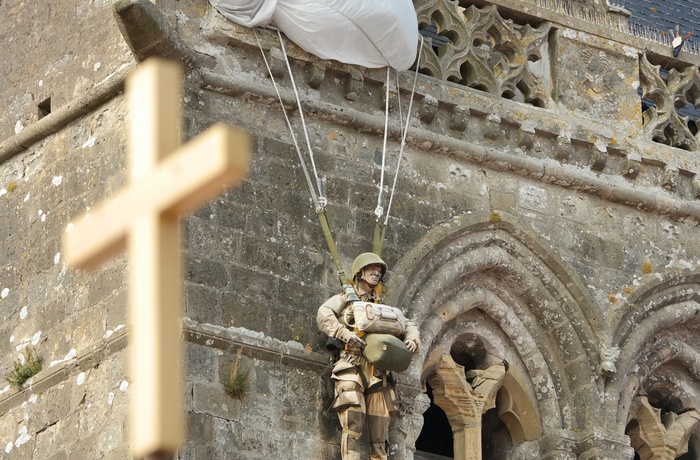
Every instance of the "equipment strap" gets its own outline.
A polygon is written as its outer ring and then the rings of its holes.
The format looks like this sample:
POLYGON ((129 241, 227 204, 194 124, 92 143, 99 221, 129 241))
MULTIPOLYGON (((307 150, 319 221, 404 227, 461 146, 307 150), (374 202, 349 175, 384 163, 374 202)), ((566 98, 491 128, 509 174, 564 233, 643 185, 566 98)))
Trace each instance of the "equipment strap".
POLYGON ((319 209, 317 213, 326 241, 328 247, 335 265, 336 269, 341 285, 345 285, 348 284, 348 280, 342 267, 334 240, 331 233, 330 228, 325 209, 319 209))

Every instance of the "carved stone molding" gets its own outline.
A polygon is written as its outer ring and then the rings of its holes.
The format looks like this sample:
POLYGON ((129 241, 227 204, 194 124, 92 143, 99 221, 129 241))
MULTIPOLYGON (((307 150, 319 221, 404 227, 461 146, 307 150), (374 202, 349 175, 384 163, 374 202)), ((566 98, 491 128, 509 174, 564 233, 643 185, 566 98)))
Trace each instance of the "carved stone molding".
POLYGON ((660 66, 651 64, 644 53, 640 60, 640 77, 643 103, 648 100, 649 107, 643 112, 643 123, 645 135, 655 142, 691 151, 698 150, 700 138, 691 129, 698 133, 699 124, 682 115, 679 110, 689 104, 696 106, 700 105, 700 73, 697 68, 691 66, 680 72, 674 69, 669 70, 664 79, 660 66))
POLYGON ((514 99, 543 108, 550 99, 548 84, 549 79, 544 77, 548 67, 547 59, 548 37, 551 26, 546 22, 535 28, 528 24, 521 25, 502 18, 495 5, 479 8, 473 5, 466 9, 460 7, 456 0, 433 0, 416 2, 419 27, 427 37, 423 45, 423 57, 419 70, 438 79, 447 80, 509 99, 514 99))

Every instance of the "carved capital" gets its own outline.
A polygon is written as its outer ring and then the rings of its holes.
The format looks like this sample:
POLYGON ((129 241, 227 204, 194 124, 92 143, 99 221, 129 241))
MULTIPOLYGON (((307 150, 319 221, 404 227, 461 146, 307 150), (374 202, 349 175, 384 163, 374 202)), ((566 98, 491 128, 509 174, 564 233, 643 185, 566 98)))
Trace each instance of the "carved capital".
POLYGON ((465 374, 465 368, 458 364, 448 355, 442 355, 435 373, 428 379, 433 390, 434 402, 444 410, 452 427, 455 432, 462 428, 467 427, 481 426, 481 417, 484 412, 495 406, 496 395, 505 378, 505 367, 501 364, 493 365, 484 370, 471 370, 465 374), (466 379, 471 379, 471 385, 466 379))
POLYGON ((688 452, 688 439, 700 420, 700 414, 695 408, 681 414, 667 413, 662 416, 661 410, 652 406, 646 396, 638 397, 639 408, 635 417, 628 427, 627 433, 631 440, 632 445, 643 460, 660 460, 673 459, 688 452))

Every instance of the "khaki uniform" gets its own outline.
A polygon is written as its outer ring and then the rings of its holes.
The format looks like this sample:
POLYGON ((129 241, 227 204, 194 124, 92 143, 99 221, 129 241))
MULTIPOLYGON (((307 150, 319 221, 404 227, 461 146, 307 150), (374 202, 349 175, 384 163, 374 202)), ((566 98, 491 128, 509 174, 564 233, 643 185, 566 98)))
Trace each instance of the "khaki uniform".
MULTIPOLYGON (((393 382, 387 372, 376 368, 364 358, 360 348, 346 346, 333 368, 332 376, 335 386, 335 399, 332 407, 337 411, 342 429, 341 449, 343 460, 361 460, 360 439, 366 423, 370 447, 370 460, 387 460, 387 452, 388 428, 391 414, 398 410, 393 382)), ((339 294, 332 297, 319 307, 317 314, 317 323, 320 330, 330 337, 339 339, 345 342, 352 330, 338 319, 344 317, 347 302, 344 294, 339 294)), ((413 322, 407 320, 403 340, 412 339, 419 345, 419 332, 413 322)), ((371 302, 379 302, 373 292, 365 293, 358 288, 357 293, 362 301, 371 302)))

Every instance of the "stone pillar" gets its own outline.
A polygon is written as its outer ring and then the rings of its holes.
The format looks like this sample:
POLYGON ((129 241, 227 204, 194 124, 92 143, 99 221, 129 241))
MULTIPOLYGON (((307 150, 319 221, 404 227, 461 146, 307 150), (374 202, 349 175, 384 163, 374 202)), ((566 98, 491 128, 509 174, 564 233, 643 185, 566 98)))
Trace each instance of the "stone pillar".
POLYGON ((400 399, 403 400, 401 414, 394 418, 390 427, 390 458, 397 460, 414 460, 415 449, 415 443, 420 434, 423 427, 424 421, 423 415, 430 406, 430 400, 427 394, 422 393, 420 383, 415 381, 416 385, 406 384, 397 385, 400 392, 400 399))
POLYGON ((546 430, 550 432, 542 437, 539 442, 541 455, 541 460, 577 460, 575 435, 565 430, 546 430))
POLYGON ((505 367, 501 364, 495 364, 484 370, 470 370, 465 374, 464 367, 459 365, 448 355, 443 355, 439 358, 437 368, 428 380, 432 388, 435 403, 444 410, 452 428, 454 436, 454 460, 481 460, 482 453, 481 438, 481 421, 483 413, 495 406, 496 395, 505 377, 505 367), (471 384, 466 380, 471 378, 471 384))
POLYGON ((478 424, 461 427, 453 431, 454 439, 454 456, 455 460, 482 460, 481 423, 479 419, 478 424))

